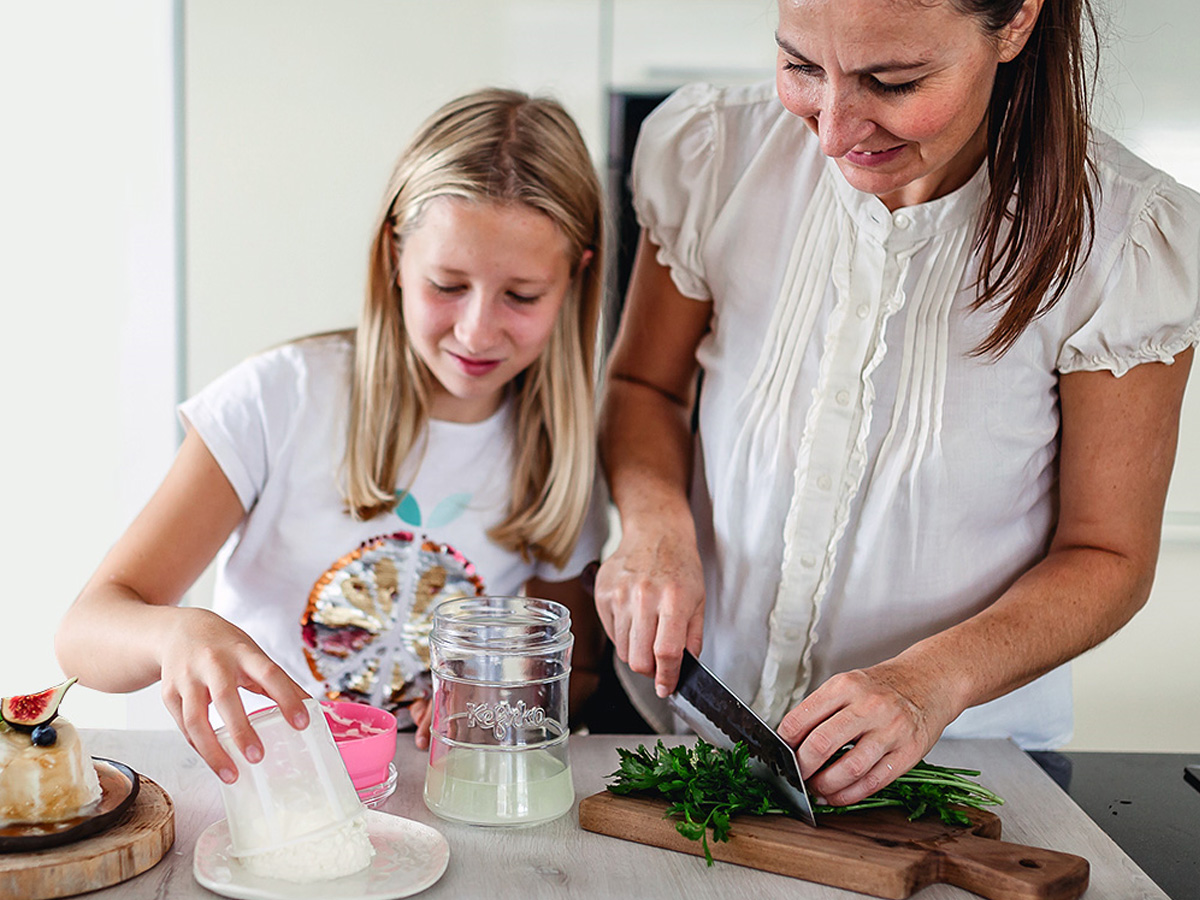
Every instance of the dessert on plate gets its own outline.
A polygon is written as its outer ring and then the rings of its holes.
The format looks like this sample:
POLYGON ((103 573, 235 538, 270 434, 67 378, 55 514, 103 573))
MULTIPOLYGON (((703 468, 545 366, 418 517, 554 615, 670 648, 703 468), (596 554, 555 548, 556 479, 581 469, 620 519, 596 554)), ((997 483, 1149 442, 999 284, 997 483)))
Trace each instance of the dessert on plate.
POLYGON ((98 805, 102 791, 92 758, 86 751, 74 726, 64 717, 58 715, 58 707, 66 690, 75 682, 74 678, 38 694, 5 697, 0 703, 0 825, 55 823, 86 816, 98 805))

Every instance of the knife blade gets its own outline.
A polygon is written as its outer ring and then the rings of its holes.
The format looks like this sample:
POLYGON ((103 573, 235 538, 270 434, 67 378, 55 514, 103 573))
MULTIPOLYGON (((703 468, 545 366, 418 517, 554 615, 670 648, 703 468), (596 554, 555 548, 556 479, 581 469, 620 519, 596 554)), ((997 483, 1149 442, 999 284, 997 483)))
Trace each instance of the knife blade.
POLYGON ((668 697, 668 704, 702 739, 715 746, 730 749, 739 741, 749 749, 751 772, 772 784, 794 814, 811 826, 817 825, 794 751, 773 729, 691 653, 685 649, 676 690, 668 697))

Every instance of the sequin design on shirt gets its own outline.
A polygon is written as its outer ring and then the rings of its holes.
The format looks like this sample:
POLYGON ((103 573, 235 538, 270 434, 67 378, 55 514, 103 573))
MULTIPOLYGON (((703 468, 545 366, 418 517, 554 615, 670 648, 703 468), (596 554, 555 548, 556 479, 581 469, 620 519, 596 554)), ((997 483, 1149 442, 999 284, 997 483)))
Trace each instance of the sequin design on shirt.
POLYGON ((409 719, 403 708, 417 698, 430 696, 429 643, 433 607, 443 599, 485 594, 485 585, 472 563, 456 549, 431 537, 429 530, 448 524, 464 512, 470 496, 457 494, 442 500, 423 525, 419 503, 411 494, 398 494, 397 516, 416 528, 371 538, 335 562, 313 585, 300 625, 304 651, 311 673, 323 684, 326 698, 367 703, 396 712, 403 726, 409 719))

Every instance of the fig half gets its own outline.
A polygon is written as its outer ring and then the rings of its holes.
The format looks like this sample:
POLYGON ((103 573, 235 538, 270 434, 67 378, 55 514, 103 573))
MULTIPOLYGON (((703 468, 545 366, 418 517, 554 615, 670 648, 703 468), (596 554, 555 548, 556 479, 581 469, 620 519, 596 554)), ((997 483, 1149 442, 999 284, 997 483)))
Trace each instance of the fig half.
POLYGON ((13 728, 23 731, 31 731, 38 726, 51 721, 57 715, 59 706, 68 688, 78 680, 73 677, 53 687, 35 694, 7 697, 0 700, 0 717, 13 728))

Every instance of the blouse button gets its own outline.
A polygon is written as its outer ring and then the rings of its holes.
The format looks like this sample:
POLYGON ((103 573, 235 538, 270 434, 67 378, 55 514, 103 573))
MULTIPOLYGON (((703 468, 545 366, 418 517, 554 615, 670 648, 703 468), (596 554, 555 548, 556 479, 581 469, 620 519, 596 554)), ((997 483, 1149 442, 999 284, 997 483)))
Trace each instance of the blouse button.
POLYGON ((821 475, 817 480, 817 486, 823 490, 828 490, 832 484, 831 478, 827 475, 821 475))
POLYGON ((840 390, 835 396, 836 401, 839 405, 844 406, 848 405, 850 401, 850 396, 849 392, 845 390, 840 390))
POLYGON ((893 218, 893 223, 895 227, 901 230, 907 229, 911 224, 911 219, 906 214, 898 213, 893 218))
POLYGON ((816 560, 814 556, 810 554, 805 554, 800 558, 801 565, 805 568, 812 568, 816 565, 816 560))
POLYGON ((783 632, 784 639, 790 642, 797 642, 802 638, 803 634, 799 629, 789 628, 783 632))
POLYGON ((870 312, 870 308, 868 304, 864 303, 857 306, 856 313, 860 319, 866 319, 870 312))

